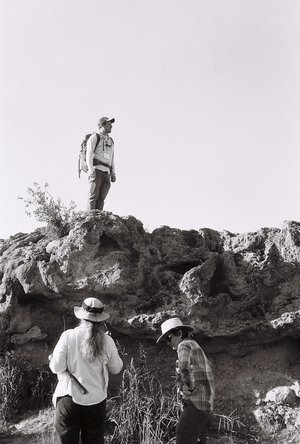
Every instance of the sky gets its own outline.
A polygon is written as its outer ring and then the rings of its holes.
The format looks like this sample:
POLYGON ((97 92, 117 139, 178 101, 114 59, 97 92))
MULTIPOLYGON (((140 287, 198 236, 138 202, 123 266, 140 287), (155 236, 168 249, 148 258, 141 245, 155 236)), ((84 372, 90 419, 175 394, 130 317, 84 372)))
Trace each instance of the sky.
POLYGON ((183 229, 209 228, 220 231, 227 230, 236 233, 255 231, 263 227, 282 227, 284 220, 300 220, 300 0, 0 0, 0 238, 6 238, 20 232, 30 232, 43 224, 26 215, 23 201, 18 196, 28 197, 27 190, 35 181, 42 186, 47 182, 54 198, 61 198, 66 206, 73 200, 79 212, 87 209, 88 182, 85 173, 78 179, 77 162, 81 142, 86 134, 97 130, 98 119, 102 116, 115 117, 112 134, 114 139, 117 180, 111 187, 104 209, 120 216, 134 215, 149 232, 162 225, 183 229))

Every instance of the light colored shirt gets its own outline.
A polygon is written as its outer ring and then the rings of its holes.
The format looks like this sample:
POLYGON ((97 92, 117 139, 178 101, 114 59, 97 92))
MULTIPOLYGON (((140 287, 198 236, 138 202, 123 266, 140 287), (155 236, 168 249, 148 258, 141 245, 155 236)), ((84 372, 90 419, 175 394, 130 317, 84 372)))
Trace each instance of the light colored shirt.
POLYGON ((196 408, 210 414, 213 410, 213 406, 215 391, 214 380, 211 365, 203 350, 196 341, 189 339, 185 339, 179 343, 177 351, 178 355, 177 370, 179 381, 181 388, 186 388, 183 391, 183 398, 192 401, 196 408))
POLYGON ((87 164, 89 173, 95 168, 113 175, 115 175, 114 150, 114 142, 112 138, 108 134, 104 134, 100 132, 100 141, 96 147, 97 139, 96 133, 91 135, 87 142, 87 146, 86 159, 87 164), (109 165, 111 167, 107 167, 103 165, 93 165, 93 160, 94 158, 103 162, 109 165))
POLYGON ((91 405, 99 403, 107 398, 108 377, 109 373, 118 374, 123 367, 123 363, 118 353, 114 340, 108 335, 103 332, 103 348, 100 356, 98 356, 91 362, 83 358, 80 349, 80 345, 83 339, 84 333, 83 327, 79 326, 75 328, 67 330, 63 332, 53 352, 52 358, 50 362, 50 370, 58 375, 58 383, 53 396, 53 402, 56 406, 56 399, 61 396, 70 395, 75 403, 82 405, 91 405), (86 389, 87 393, 83 394, 71 378, 65 371, 67 369, 72 373, 86 389))

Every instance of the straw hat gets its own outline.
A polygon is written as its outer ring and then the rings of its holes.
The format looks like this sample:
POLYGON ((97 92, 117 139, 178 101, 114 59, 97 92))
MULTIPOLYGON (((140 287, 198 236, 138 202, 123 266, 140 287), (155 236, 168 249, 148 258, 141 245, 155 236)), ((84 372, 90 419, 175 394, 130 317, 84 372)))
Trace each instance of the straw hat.
POLYGON ((156 342, 158 343, 162 341, 168 333, 175 329, 181 328, 185 329, 189 331, 194 331, 194 328, 191 326, 182 324, 181 320, 180 319, 176 317, 177 318, 172 318, 163 322, 161 325, 161 329, 162 333, 160 337, 158 338, 156 342))
POLYGON ((104 312, 104 306, 99 299, 93 297, 89 297, 84 300, 81 307, 74 306, 74 313, 77 318, 87 320, 94 322, 99 322, 104 321, 109 318, 109 314, 104 312))

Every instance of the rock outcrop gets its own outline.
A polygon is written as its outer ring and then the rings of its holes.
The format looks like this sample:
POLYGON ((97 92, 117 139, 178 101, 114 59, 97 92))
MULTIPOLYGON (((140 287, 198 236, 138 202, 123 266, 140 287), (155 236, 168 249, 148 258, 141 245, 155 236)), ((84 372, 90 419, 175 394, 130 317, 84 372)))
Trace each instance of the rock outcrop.
POLYGON ((105 212, 87 213, 78 220, 66 236, 59 238, 50 237, 46 229, 39 229, 30 234, 18 234, 0 242, 0 316, 1 354, 11 351, 31 359, 34 366, 45 362, 63 328, 74 326, 73 305, 80 305, 85 297, 95 295, 102 300, 111 316, 109 325, 115 335, 128 347, 129 353, 135 354, 137 342, 145 343, 154 368, 168 377, 173 371, 174 354, 155 345, 160 323, 169 316, 177 315, 194 326, 196 334, 214 364, 217 384, 217 403, 219 410, 226 407, 230 398, 232 409, 244 405, 250 409, 257 404, 257 392, 265 394, 277 386, 296 383, 300 368, 300 222, 285 222, 281 229, 263 228, 254 233, 234 234, 227 231, 219 232, 207 228, 187 231, 164 226, 149 233, 145 231, 141 222, 131 216, 124 218, 105 212))

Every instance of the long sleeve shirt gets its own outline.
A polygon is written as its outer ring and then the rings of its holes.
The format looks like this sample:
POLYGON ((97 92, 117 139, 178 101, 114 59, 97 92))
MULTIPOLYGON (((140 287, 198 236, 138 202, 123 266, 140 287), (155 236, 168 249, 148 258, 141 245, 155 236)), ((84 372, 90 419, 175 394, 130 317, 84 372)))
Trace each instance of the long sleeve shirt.
POLYGON ((108 134, 104 134, 100 132, 100 140, 97 146, 97 138, 96 133, 92 134, 88 140, 87 143, 86 160, 88 168, 90 174, 95 168, 108 173, 115 176, 114 148, 114 142, 112 138, 108 134), (98 165, 93 165, 94 158, 110 166, 98 165))
POLYGON ((177 380, 178 384, 181 389, 186 388, 183 391, 183 398, 192 401, 196 408, 205 412, 210 413, 212 412, 215 392, 213 373, 210 363, 202 349, 196 341, 188 339, 184 339, 179 345, 177 351, 178 356, 176 372, 177 370, 177 380))
POLYGON ((53 352, 52 358, 50 362, 50 370, 58 375, 58 383, 53 396, 53 402, 56 406, 56 399, 61 396, 70 395, 75 403, 82 405, 91 405, 99 403, 107 398, 107 392, 109 373, 118 374, 123 367, 123 363, 118 353, 114 340, 108 334, 103 334, 103 348, 101 354, 91 362, 84 359, 81 353, 80 348, 84 333, 83 329, 79 326, 75 328, 67 330, 63 332, 53 352), (65 370, 68 369, 79 381, 86 389, 87 393, 83 394, 65 370))

